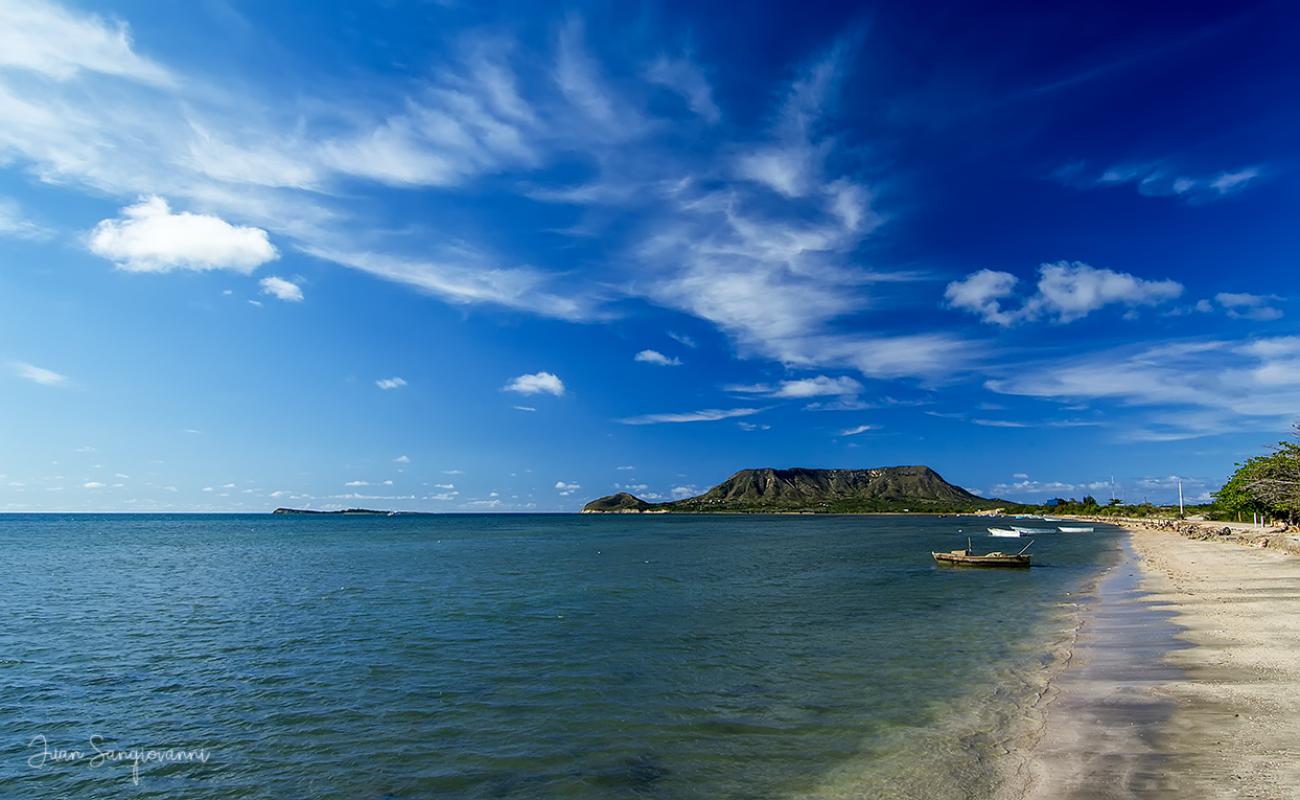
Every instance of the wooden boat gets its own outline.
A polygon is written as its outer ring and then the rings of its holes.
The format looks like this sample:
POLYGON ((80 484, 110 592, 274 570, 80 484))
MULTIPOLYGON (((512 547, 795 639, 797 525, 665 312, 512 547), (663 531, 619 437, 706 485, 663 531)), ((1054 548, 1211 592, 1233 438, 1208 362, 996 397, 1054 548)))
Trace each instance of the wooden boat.
POLYGON ((992 567, 1026 568, 1031 566, 1031 557, 1025 553, 1032 541, 1023 548, 1019 553, 1011 554, 995 551, 984 554, 976 554, 970 549, 969 542, 966 549, 943 552, 932 552, 933 559, 940 565, 957 566, 992 567))
POLYGON ((1094 527, 1075 527, 1061 526, 1057 529, 1063 533, 1090 533, 1094 532, 1094 527))
POLYGON ((1018 531, 1013 529, 993 528, 987 528, 989 534, 994 537, 1011 538, 1019 538, 1022 534, 1018 531))

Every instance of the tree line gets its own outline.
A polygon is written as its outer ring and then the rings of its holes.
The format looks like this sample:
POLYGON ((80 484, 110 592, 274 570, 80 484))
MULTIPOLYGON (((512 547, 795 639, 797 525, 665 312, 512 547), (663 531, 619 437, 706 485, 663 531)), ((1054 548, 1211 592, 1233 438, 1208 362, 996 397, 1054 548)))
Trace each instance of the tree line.
MULTIPOLYGON (((1233 515, 1239 517, 1258 514, 1268 519, 1284 520, 1294 524, 1300 517, 1300 441, 1282 441, 1277 444, 1271 453, 1251 458, 1238 465, 1234 474, 1215 495, 1215 513, 1226 516, 1233 515)), ((1300 440, 1300 424, 1293 429, 1293 436, 1300 440)))

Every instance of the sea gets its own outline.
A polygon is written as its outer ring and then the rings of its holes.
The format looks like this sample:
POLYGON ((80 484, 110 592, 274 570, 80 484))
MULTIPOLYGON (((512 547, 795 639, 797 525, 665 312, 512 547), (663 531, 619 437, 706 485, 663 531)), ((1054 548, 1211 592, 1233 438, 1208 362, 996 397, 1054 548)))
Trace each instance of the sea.
POLYGON ((0 733, 0 798, 591 798, 975 798, 992 796, 1016 765, 1019 738, 1034 721, 1046 680, 1060 667, 1078 622, 1080 603, 1119 553, 1119 533, 1102 525, 1092 534, 1045 534, 1033 539, 1030 571, 939 568, 930 550, 1018 548, 1028 542, 984 536, 987 519, 918 516, 584 515, 286 516, 260 515, 0 515, 0 733))

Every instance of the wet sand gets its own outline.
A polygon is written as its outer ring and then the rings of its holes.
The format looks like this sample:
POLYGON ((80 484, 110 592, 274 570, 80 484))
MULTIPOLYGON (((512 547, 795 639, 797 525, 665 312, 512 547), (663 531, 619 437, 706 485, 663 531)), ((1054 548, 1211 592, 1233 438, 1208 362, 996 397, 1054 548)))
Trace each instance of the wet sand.
POLYGON ((1121 561, 1106 574, 1084 615, 1068 666, 1053 681, 1042 728, 1024 743, 1029 758, 1013 795, 1035 798, 1300 798, 1300 558, 1221 542, 1192 541, 1173 533, 1133 530, 1121 561))

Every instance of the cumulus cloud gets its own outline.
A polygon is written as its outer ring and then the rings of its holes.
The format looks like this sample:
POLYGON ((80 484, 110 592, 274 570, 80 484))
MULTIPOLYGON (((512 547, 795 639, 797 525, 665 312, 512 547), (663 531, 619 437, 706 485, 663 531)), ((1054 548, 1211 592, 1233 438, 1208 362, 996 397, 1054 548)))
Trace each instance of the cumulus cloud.
POLYGON ((945 299, 949 307, 977 314, 986 322, 1001 325, 1008 325, 1016 321, 1020 315, 1002 309, 1002 301, 1013 294, 1019 278, 1009 273, 987 269, 982 269, 960 280, 949 283, 945 292, 945 299))
POLYGON ((978 315, 984 322, 1002 326, 1044 318, 1063 324, 1078 320, 1107 305, 1118 304, 1133 308, 1157 304, 1180 297, 1184 287, 1174 280, 1147 280, 1105 268, 1096 268, 1084 263, 1063 261, 1040 265, 1036 293, 1024 301, 1019 308, 1005 308, 1003 302, 1013 295, 1018 279, 1009 273, 984 269, 948 284, 944 298, 949 307, 978 315))
POLYGON ((23 362, 12 362, 10 366, 14 374, 18 377, 44 386, 59 387, 68 386, 70 382, 68 377, 64 375, 51 370, 23 362))
POLYGON ((409 464, 412 460, 406 455, 404 454, 399 456, 394 459, 394 463, 405 464, 409 464))
POLYGON ((680 486, 676 486, 671 489, 671 494, 674 499, 682 499, 692 497, 700 494, 700 490, 695 485, 684 485, 680 486))
POLYGON ((382 390, 388 391, 402 388, 408 385, 406 380, 397 376, 386 378, 375 380, 375 385, 382 390))
POLYGON ((690 412, 649 414, 632 417, 620 420, 623 424, 638 425, 684 423, 714 421, 752 415, 760 412, 764 409, 752 408, 736 408, 732 409, 708 409, 690 412))
POLYGON ((634 360, 638 362, 651 364, 659 366, 677 366, 682 364, 679 358, 673 357, 671 358, 655 350, 647 349, 639 352, 634 356, 634 360))
POLYGON ((280 300, 288 302, 302 302, 304 296, 300 286, 288 280, 275 276, 269 276, 259 281, 263 294, 267 294, 275 297, 280 300))
POLYGON ((581 489, 582 487, 575 482, 557 481, 554 487, 557 492, 562 496, 568 496, 581 489))
POLYGON ((121 218, 103 220, 90 232, 89 245, 92 252, 115 263, 118 268, 134 272, 167 272, 175 270, 230 270, 246 274, 279 256, 264 229, 233 225, 216 216, 186 212, 173 213, 165 199, 151 196, 123 209, 121 218))
POLYGON ((555 374, 544 371, 530 374, 525 374, 515 377, 503 387, 503 391, 509 391, 525 395, 550 394, 558 397, 564 395, 565 387, 561 379, 555 374))

